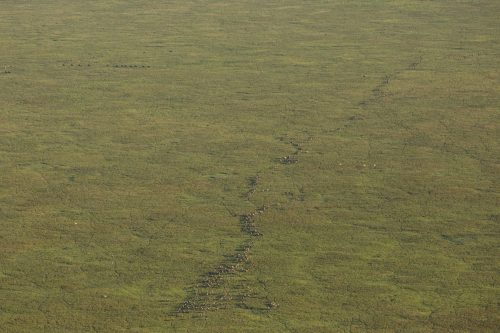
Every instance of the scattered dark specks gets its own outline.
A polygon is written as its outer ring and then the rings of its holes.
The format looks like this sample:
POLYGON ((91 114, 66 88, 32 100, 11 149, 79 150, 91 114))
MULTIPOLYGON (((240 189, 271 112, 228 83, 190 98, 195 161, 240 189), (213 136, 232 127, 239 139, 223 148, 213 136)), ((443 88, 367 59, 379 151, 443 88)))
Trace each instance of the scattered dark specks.
POLYGON ((298 162, 298 158, 296 156, 288 155, 289 156, 285 156, 279 159, 282 164, 293 164, 298 162))
POLYGON ((489 216, 489 220, 492 221, 499 222, 500 220, 500 214, 493 214, 489 216))
POLYGON ((270 310, 278 307, 278 303, 274 302, 275 301, 271 301, 266 303, 266 307, 270 310))
POLYGON ((463 245, 464 243, 464 239, 462 237, 458 237, 447 235, 442 234, 441 236, 443 239, 448 241, 457 245, 463 245))

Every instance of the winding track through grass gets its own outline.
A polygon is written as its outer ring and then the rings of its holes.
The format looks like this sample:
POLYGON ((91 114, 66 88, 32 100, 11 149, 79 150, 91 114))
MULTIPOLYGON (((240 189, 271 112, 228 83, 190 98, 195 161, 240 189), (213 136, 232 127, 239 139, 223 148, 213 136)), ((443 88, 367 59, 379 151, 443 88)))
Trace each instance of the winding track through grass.
MULTIPOLYGON (((252 267, 252 250, 256 241, 263 236, 256 221, 257 217, 263 214, 276 204, 272 203, 266 205, 256 206, 250 199, 260 185, 260 171, 256 174, 248 179, 248 188, 242 195, 246 201, 255 206, 254 210, 241 214, 237 214, 228 209, 232 216, 239 219, 242 236, 246 236, 232 253, 226 255, 223 261, 218 265, 200 276, 196 284, 190 287, 185 298, 171 314, 173 316, 202 314, 209 311, 216 311, 227 307, 231 305, 250 310, 271 310, 277 306, 269 295, 259 296, 248 286, 244 284, 235 284, 228 281, 230 276, 242 275, 252 267), (247 298, 262 298, 263 307, 257 308, 246 303, 247 298)), ((295 140, 287 140, 282 136, 279 141, 289 143, 294 149, 291 154, 277 159, 281 164, 288 165, 297 163, 299 154, 303 151, 302 145, 295 140)), ((309 135, 308 140, 312 139, 309 135)))
MULTIPOLYGON (((202 314, 209 311, 216 311, 232 305, 251 310, 259 310, 247 305, 244 300, 251 297, 259 297, 247 285, 235 285, 228 281, 230 276, 241 276, 252 267, 252 250, 256 241, 263 236, 255 219, 276 204, 271 203, 260 206, 249 212, 241 214, 237 214, 228 209, 229 213, 239 220, 242 235, 246 237, 231 253, 226 255, 223 261, 215 267, 201 275, 195 285, 190 286, 185 298, 171 314, 172 316, 202 314)), ((414 70, 422 63, 424 57, 420 56, 403 69, 394 73, 385 75, 380 82, 371 91, 371 95, 357 104, 365 110, 371 103, 375 103, 385 96, 384 91, 393 78, 405 71, 414 70)), ((288 144, 295 149, 291 154, 277 158, 277 162, 286 165, 292 165, 299 162, 299 156, 303 151, 302 144, 296 140, 283 136, 278 139, 283 143, 288 144)), ((248 188, 241 194, 245 200, 255 206, 250 199, 260 185, 261 172, 256 172, 256 174, 248 179, 248 188)), ((271 310, 277 305, 266 295, 263 309, 271 310)), ((358 120, 357 116, 352 116, 350 121, 358 120)), ((308 134, 307 141, 312 139, 308 134)), ((350 126, 346 123, 344 129, 350 126)))

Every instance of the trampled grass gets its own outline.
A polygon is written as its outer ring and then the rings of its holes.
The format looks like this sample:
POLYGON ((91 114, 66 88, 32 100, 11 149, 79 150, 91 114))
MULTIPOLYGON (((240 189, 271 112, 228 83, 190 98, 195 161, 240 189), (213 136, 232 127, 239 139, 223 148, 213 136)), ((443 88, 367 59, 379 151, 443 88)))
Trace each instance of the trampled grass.
POLYGON ((144 1, 3 0, 0 9, 0 332, 493 332, 500 328, 499 250, 500 98, 500 4, 496 1, 295 1, 144 1))

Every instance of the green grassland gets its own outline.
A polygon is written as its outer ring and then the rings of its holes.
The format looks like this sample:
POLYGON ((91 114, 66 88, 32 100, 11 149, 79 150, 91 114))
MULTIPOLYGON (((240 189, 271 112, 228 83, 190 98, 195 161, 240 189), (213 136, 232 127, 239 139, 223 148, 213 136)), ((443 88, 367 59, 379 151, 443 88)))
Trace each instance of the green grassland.
POLYGON ((0 9, 0 332, 244 332, 498 332, 500 328, 500 41, 500 2, 492 0, 362 0, 358 1, 240 0, 109 0, 1 0, 0 9))

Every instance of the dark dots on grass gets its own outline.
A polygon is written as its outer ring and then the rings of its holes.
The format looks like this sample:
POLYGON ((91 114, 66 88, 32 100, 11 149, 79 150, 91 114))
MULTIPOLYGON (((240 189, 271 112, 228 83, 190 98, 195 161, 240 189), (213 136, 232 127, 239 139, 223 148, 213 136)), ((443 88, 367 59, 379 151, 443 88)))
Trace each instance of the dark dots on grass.
POLYGON ((280 158, 280 163, 283 164, 287 165, 294 164, 298 162, 298 158, 296 156, 292 155, 288 155, 280 158))
POLYGON ((278 307, 278 303, 277 303, 273 301, 270 301, 266 303, 266 306, 268 310, 271 310, 278 307))

